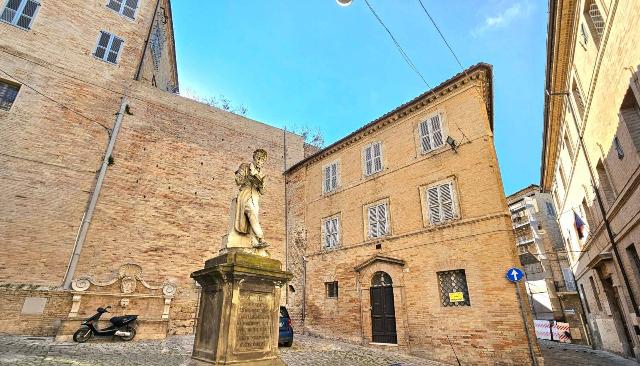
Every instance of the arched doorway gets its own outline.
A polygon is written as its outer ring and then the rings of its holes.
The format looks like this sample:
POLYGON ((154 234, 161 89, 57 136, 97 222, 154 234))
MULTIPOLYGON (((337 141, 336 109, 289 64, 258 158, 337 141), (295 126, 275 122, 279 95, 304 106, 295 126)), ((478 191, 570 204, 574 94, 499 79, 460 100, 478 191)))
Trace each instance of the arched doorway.
POLYGON ((383 343, 397 344, 397 339, 394 300, 392 281, 390 276, 385 272, 379 271, 373 274, 371 281, 370 293, 371 307, 372 342, 383 343))

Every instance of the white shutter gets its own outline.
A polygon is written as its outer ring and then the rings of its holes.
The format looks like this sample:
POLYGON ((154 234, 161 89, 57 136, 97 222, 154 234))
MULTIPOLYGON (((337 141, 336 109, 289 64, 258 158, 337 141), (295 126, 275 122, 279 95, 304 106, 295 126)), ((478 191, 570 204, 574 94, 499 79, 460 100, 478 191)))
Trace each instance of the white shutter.
POLYGON ((441 220, 439 200, 439 190, 437 186, 427 189, 427 204, 428 206, 430 223, 433 224, 439 223, 441 220))
POLYGON ((123 40, 113 35, 112 36, 110 51, 107 57, 107 61, 111 62, 112 63, 116 63, 121 47, 124 42, 123 40))
POLYGON ((377 216, 377 210, 376 206, 372 206, 368 208, 368 227, 369 237, 373 238, 378 237, 377 216))
POLYGON ((422 149, 425 152, 431 150, 431 139, 429 133, 428 126, 428 122, 426 121, 422 121, 419 126, 421 143, 422 149))
POLYGON ((331 237, 330 233, 330 229, 331 225, 330 224, 330 220, 325 220, 323 227, 323 231, 324 243, 325 248, 330 248, 331 246, 330 237, 331 237))
POLYGON ((436 115, 432 117, 431 116, 430 122, 431 120, 431 132, 433 144, 433 150, 442 146, 444 142, 443 139, 443 135, 441 130, 441 126, 440 115, 436 115))
POLYGON ((372 173, 373 168, 372 163, 373 165, 372 158, 372 148, 371 146, 367 146, 364 150, 365 173, 365 175, 371 175, 372 173))
POLYGON ((107 7, 119 13, 121 13, 120 12, 122 5, 122 0, 110 0, 108 4, 107 3, 107 7))
POLYGON ((0 17, 0 19, 9 23, 13 24, 14 20, 15 19, 19 9, 22 1, 20 0, 8 0, 4 9, 0 17))
POLYGON ((330 191, 330 184, 331 180, 330 173, 330 167, 328 166, 324 168, 324 191, 325 193, 330 191))
POLYGON ((380 143, 377 143, 373 144, 373 150, 374 168, 374 172, 378 172, 382 170, 381 149, 381 145, 380 143))
POLYGON ((338 221, 338 217, 331 219, 331 225, 332 233, 331 231, 332 241, 332 247, 336 247, 338 243, 338 232, 339 228, 338 221))
POLYGON ((338 186, 337 179, 337 163, 335 163, 331 165, 330 170, 331 168, 330 174, 331 172, 331 177, 330 186, 332 191, 337 189, 337 184, 338 186))
POLYGON ((378 223, 378 228, 379 236, 383 236, 387 234, 388 230, 388 223, 387 208, 386 204, 382 204, 377 206, 377 216, 378 220, 377 225, 378 223))
POLYGON ((121 14, 131 19, 135 19, 135 13, 137 8, 138 2, 138 0, 125 0, 125 2, 121 12, 121 14))
POLYGON ((104 60, 105 55, 107 51, 107 46, 108 48, 111 36, 108 32, 101 31, 97 46, 94 55, 97 57, 104 60))
POLYGON ((440 201, 442 216, 443 220, 449 220, 453 219, 455 215, 453 203, 452 191, 452 187, 451 183, 447 183, 439 186, 440 192, 440 201))

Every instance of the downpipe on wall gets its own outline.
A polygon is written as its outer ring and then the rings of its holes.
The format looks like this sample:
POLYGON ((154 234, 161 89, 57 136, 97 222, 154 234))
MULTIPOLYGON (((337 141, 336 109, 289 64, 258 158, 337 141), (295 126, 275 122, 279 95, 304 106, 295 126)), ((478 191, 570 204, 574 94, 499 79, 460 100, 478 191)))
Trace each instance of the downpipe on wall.
POLYGON ((131 114, 128 109, 128 105, 124 96, 121 100, 119 111, 116 114, 116 119, 113 127, 109 132, 109 140, 98 175, 95 182, 95 186, 90 196, 89 202, 84 213, 75 241, 73 251, 64 278, 62 288, 66 290, 70 289, 72 280, 75 273, 81 252, 92 218, 100 193, 101 188, 103 183, 121 125, 124 113, 131 114))

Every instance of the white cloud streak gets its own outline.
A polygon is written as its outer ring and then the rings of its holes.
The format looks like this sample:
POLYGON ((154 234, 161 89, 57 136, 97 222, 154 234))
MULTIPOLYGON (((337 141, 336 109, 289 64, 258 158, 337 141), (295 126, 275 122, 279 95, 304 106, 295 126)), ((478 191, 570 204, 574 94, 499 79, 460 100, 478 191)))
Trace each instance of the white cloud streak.
POLYGON ((505 27, 511 24, 514 20, 528 16, 531 12, 534 6, 526 0, 524 1, 515 3, 501 13, 493 16, 489 16, 485 18, 483 23, 471 31, 471 36, 477 37, 490 30, 505 27))

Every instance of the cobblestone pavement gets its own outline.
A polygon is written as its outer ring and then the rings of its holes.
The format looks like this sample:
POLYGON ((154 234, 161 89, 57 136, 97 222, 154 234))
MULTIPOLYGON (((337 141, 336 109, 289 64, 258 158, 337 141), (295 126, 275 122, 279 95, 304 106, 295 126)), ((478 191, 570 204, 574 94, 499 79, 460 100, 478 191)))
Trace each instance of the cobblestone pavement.
MULTIPOLYGON (((54 342, 52 338, 24 337, 0 335, 0 365, 25 366, 58 366, 65 365, 88 366, 136 365, 143 366, 188 366, 194 336, 175 336, 162 341, 121 342, 108 339, 91 341, 84 344, 54 342)), ((434 366, 442 364, 398 353, 372 349, 356 345, 304 336, 297 335, 291 348, 280 348, 282 359, 290 366, 419 366, 434 366)), ((541 349, 547 366, 639 366, 636 362, 602 351, 595 351, 588 347, 563 344, 547 341, 541 341, 541 349)))
POLYGON ((540 340, 540 348, 545 360, 545 366, 581 366, 585 365, 594 366, 639 366, 636 362, 604 351, 592 350, 590 347, 570 344, 561 344, 556 342, 540 340))
MULTIPOLYGON (((37 365, 48 366, 73 365, 92 366, 134 365, 147 366, 188 366, 194 336, 174 336, 162 341, 152 341, 130 342, 113 341, 108 338, 101 340, 92 340, 83 344, 54 342, 52 338, 6 336, 0 335, 0 365, 25 366, 37 365)), ((291 348, 280 347, 282 359, 290 366, 379 366, 404 366, 441 365, 441 364, 402 354, 366 348, 361 346, 297 335, 291 348)))

